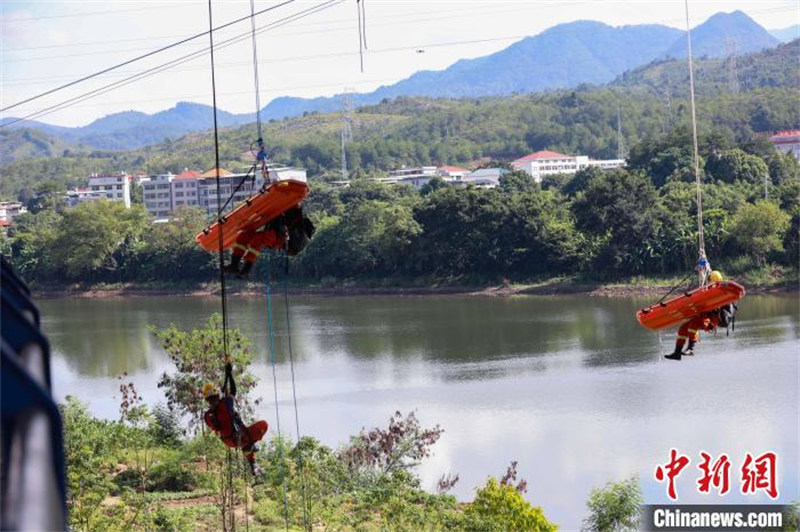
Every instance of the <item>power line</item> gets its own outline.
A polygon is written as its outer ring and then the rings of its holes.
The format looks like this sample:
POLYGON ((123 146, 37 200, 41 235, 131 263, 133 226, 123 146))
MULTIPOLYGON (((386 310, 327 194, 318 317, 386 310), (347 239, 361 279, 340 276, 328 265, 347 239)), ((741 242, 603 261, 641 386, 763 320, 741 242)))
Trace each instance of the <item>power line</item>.
MULTIPOLYGON (((452 41, 428 44, 417 44, 416 47, 429 48, 461 44, 467 44, 518 39, 535 36, 526 34, 513 36, 461 41, 452 41)), ((47 76, 49 77, 21 78, 3 83, 3 86, 37 85, 47 81, 70 79, 63 76, 47 76)), ((261 63, 267 62, 276 63, 317 58, 326 58, 340 56, 355 55, 351 52, 345 52, 324 55, 296 56, 289 58, 278 58, 262 60, 261 63)), ((328 28, 323 32, 296 32, 283 35, 300 35, 326 33, 333 31, 347 31, 356 27, 352 24, 348 27, 337 28, 332 30, 328 28)), ((775 12, 786 11, 793 8, 784 7, 753 11, 751 13, 775 12)), ((408 49, 405 46, 388 49, 371 49, 369 53, 379 53, 387 51, 396 51, 408 49)), ((557 32, 550 31, 558 34, 571 33, 590 33, 590 31, 582 30, 564 30, 557 32)), ((246 64, 243 62, 228 62, 217 66, 224 68, 234 65, 246 64)), ((68 56, 57 56, 60 57, 80 57, 84 55, 95 55, 91 54, 76 54, 68 56)), ((428 20, 424 18, 404 21, 410 23, 428 20)), ((372 27, 388 26, 397 24, 371 24, 372 27)), ((681 22, 675 19, 660 21, 660 23, 681 22)), ((460 18, 460 16, 439 18, 439 20, 450 18, 460 18)), ((103 44, 102 41, 95 44, 103 44)), ((48 58, 56 58, 56 55, 48 58)), ((179 71, 190 71, 191 69, 179 71)), ((495 10, 491 13, 499 12, 495 10)), ((431 14, 436 12, 427 12, 431 14)), ((305 24, 309 26, 313 24, 305 24)))
MULTIPOLYGON (((8 127, 20 122, 42 116, 65 108, 116 89, 139 80, 154 75, 170 68, 204 56, 208 47, 144 71, 119 81, 104 86, 35 112, 0 125, 0 128, 8 127)), ((266 31, 306 17, 339 4, 346 0, 327 0, 326 2, 291 15, 262 27, 257 33, 266 31)), ((229 46, 250 36, 250 31, 243 34, 229 39, 215 46, 217 49, 229 46)))
MULTIPOLYGON (((4 124, 0 127, 6 127, 18 122, 58 111, 136 81, 143 79, 185 63, 197 58, 207 50, 206 48, 144 71, 119 81, 80 95, 49 107, 32 113, 15 121, 4 124)), ((531 35, 517 35, 512 36, 433 43, 373 50, 370 53, 381 53, 394 52, 422 48, 433 48, 457 45, 483 43, 526 38, 531 35)), ((354 55, 359 52, 340 52, 321 55, 320 54, 269 59, 260 63, 296 62, 305 60, 324 59, 354 55)), ((294 19, 296 14, 261 28, 258 33, 282 26, 292 20, 298 20, 304 16, 294 19)), ((218 47, 224 47, 240 41, 249 34, 247 33, 222 42, 218 47)), ((588 33, 583 30, 562 29, 558 31, 550 31, 551 34, 582 33, 588 33)), ((340 85, 340 82, 333 84, 309 85, 294 88, 310 88, 340 85)), ((326 5, 331 2, 339 3, 345 0, 329 0, 327 3, 305 11, 310 11, 326 5)), ((244 64, 247 62, 233 62, 223 65, 227 67, 244 64)), ((773 9, 769 11, 779 11, 787 8, 773 9)), ((350 82, 361 85, 365 82, 350 82)), ((193 69, 180 69, 177 71, 185 71, 193 69)), ((393 80, 381 80, 381 82, 393 80)))
MULTIPOLYGON (((136 52, 149 49, 140 47, 134 48, 111 50, 105 49, 98 51, 74 54, 19 58, 20 59, 5 59, 6 63, 24 62, 48 60, 98 55, 105 55, 117 53, 136 52)), ((452 10, 443 11, 439 10, 421 13, 416 11, 411 19, 396 16, 388 17, 375 17, 379 19, 390 19, 388 23, 378 24, 371 23, 371 27, 396 26, 400 24, 407 24, 430 21, 432 16, 441 13, 453 13, 452 10)), ((351 20, 345 19, 323 23, 324 31, 305 31, 286 33, 283 36, 292 36, 338 32, 350 31, 356 27, 351 20), (340 27, 332 27, 333 23, 346 23, 340 27)), ((520 8, 515 9, 465 12, 461 11, 449 17, 437 17, 436 21, 462 18, 483 13, 499 14, 522 11, 520 8)), ((87 43, 95 46, 107 44, 111 42, 125 42, 123 41, 99 41, 94 43, 87 43)), ((151 39, 136 39, 139 40, 155 40, 151 39)), ((312 24, 316 26, 321 24, 312 24)), ((177 36, 169 36, 173 38, 177 36)))
MULTIPOLYGON (((3 48, 3 53, 42 49, 61 48, 79 46, 92 46, 105 45, 113 43, 136 42, 169 39, 184 39, 187 35, 173 35, 153 37, 96 41, 86 41, 79 43, 68 43, 53 45, 13 48, 3 48)), ((445 19, 460 18, 484 13, 499 14, 524 11, 529 8, 500 9, 483 7, 472 11, 468 8, 460 8, 458 15, 451 17, 436 17, 437 21, 445 19)), ((319 22, 315 22, 296 25, 302 27, 323 26, 327 31, 334 24, 347 23, 346 27, 338 28, 334 31, 343 31, 353 29, 352 18, 345 18, 319 22)), ((443 13, 453 13, 452 7, 445 10, 421 11, 414 11, 413 17, 423 16, 427 18, 408 20, 405 22, 413 22, 429 20, 431 16, 443 13)), ((371 27, 377 26, 373 21, 388 19, 393 22, 404 21, 405 17, 398 15, 383 16, 377 15, 371 15, 371 27)), ((311 32, 292 32, 283 35, 303 35, 311 32)), ((588 4, 587 0, 573 4, 588 4)), ((549 4, 543 7, 553 7, 549 4)), ((559 4, 558 1, 552 4, 559 4)))
MULTIPOLYGON (((210 32, 217 31, 249 19, 252 17, 248 15, 217 27, 176 42, 126 61, 92 74, 85 76, 74 81, 44 92, 1 109, 0 112, 6 111, 21 105, 80 83, 154 55, 204 36, 208 35, 210 32)), ((260 10, 252 16, 257 16, 295 2, 297 0, 287 0, 276 5, 260 10)))

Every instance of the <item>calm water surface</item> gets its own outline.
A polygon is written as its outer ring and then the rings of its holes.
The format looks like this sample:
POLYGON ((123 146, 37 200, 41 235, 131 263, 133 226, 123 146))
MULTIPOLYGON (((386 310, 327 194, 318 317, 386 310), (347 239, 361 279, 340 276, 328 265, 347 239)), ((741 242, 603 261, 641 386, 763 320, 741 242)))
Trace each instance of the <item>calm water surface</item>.
MULTIPOLYGON (((758 455, 768 450, 778 453, 780 503, 800 499, 799 401, 800 304, 795 296, 748 296, 742 303, 734 334, 705 335, 695 357, 677 363, 659 358, 674 347, 674 331, 659 334, 642 329, 632 316, 645 300, 568 297, 484 298, 483 297, 292 297, 290 314, 302 432, 335 447, 363 427, 384 426, 394 410, 416 410, 424 425, 441 424, 446 432, 419 472, 429 490, 444 471, 461 474, 454 493, 466 501, 489 474, 500 477, 511 460, 518 460, 520 474, 530 482, 527 497, 565 530, 577 530, 585 514, 585 502, 591 488, 638 473, 648 503, 667 502, 665 486, 653 480, 653 471, 674 446, 693 460, 677 482, 680 502, 770 502, 766 495, 739 495, 739 467, 746 451, 758 455), (696 493, 700 450, 732 457, 732 492, 721 498, 696 493)), ((164 298, 42 301, 43 325, 54 347, 54 387, 59 400, 71 393, 88 402, 97 416, 118 417, 118 375, 126 372, 149 404, 165 400, 156 385, 159 375, 172 365, 147 326, 193 328, 201 326, 220 306, 218 299, 164 298)), ((267 399, 257 412, 274 426, 272 375, 267 356, 266 310, 264 300, 236 298, 229 301, 230 322, 253 340, 258 351, 254 372, 262 378, 257 394, 267 399)), ((285 307, 275 301, 281 426, 294 427, 287 353, 285 307)))

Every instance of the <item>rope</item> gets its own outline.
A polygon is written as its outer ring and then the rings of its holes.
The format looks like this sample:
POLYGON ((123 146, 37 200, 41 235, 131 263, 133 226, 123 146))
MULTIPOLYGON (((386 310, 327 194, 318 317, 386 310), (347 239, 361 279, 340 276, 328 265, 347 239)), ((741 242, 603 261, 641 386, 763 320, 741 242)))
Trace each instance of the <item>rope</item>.
POLYGON ((284 464, 283 447, 283 443, 281 432, 279 409, 276 362, 275 333, 273 323, 273 316, 271 294, 272 283, 269 258, 271 253, 267 253, 266 280, 267 320, 269 339, 270 358, 272 370, 275 406, 276 424, 278 439, 278 450, 280 469, 281 481, 283 488, 284 517, 286 530, 289 531, 288 498, 288 494, 284 464))
MULTIPOLYGON (((208 0, 209 31, 212 92, 214 127, 215 165, 217 197, 218 204, 221 200, 220 166, 219 149, 219 138, 217 112, 215 73, 213 25, 213 14, 211 0, 208 0)), ((226 284, 224 272, 224 261, 222 221, 222 209, 220 205, 217 215, 217 221, 220 227, 219 233, 218 249, 221 295, 223 330, 223 354, 226 364, 229 360, 228 340, 227 325, 227 303, 226 284)), ((224 386, 224 391, 227 391, 227 379, 224 386)))
POLYGON ((687 44, 688 64, 690 83, 691 115, 692 119, 694 159, 694 167, 696 182, 697 217, 698 233, 698 247, 699 255, 705 256, 702 201, 701 182, 699 163, 699 155, 696 114, 694 81, 692 52, 691 43, 691 32, 689 24, 689 11, 688 0, 685 0, 685 8, 687 32, 687 44))
POLYGON ((690 273, 669 290, 657 303, 658 304, 659 304, 664 301, 664 299, 677 289, 679 287, 695 273, 690 273))
POLYGON ((260 113, 261 108, 258 67, 257 50, 254 0, 250 0, 251 14, 251 34, 253 54, 254 75, 255 91, 256 118, 258 138, 262 140, 262 125, 260 113))
MULTIPOLYGON (((292 338, 289 297, 288 293, 289 255, 285 253, 284 288, 284 298, 286 313, 287 330, 288 340, 288 351, 290 363, 291 376, 294 410, 295 416, 297 440, 299 445, 301 436, 299 418, 299 413, 297 404, 296 383, 293 358, 292 338)), ((308 506, 306 494, 306 477, 304 469, 304 464, 302 452, 298 452, 300 473, 301 477, 301 495, 303 503, 303 518, 304 530, 309 531, 311 530, 308 519, 308 506)))
MULTIPOLYGON (((228 336, 227 296, 224 269, 224 253, 223 246, 222 215, 224 208, 221 204, 221 192, 219 146, 219 133, 217 113, 213 28, 213 17, 212 0, 208 0, 209 34, 209 43, 211 71, 212 95, 214 126, 215 165, 217 197, 218 206, 217 221, 220 226, 218 244, 219 270, 220 276, 222 315, 223 338, 223 356, 226 368, 223 389, 223 394, 227 393, 229 380, 231 376, 228 370, 230 360, 228 336)), ((227 485, 223 487, 223 502, 222 509, 223 531, 235 532, 234 490, 231 449, 227 449, 227 485)))

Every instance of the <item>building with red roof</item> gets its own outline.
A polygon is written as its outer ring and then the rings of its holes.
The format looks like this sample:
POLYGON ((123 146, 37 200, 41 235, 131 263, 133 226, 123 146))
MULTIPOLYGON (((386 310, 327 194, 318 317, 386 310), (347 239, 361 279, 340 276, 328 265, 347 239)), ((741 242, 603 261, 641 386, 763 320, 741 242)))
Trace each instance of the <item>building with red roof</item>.
POLYGON ((770 136, 769 142, 773 144, 777 150, 794 156, 800 162, 800 130, 785 130, 783 131, 779 131, 770 136))
POLYGON ((540 182, 544 176, 555 174, 572 174, 584 168, 594 166, 606 169, 622 167, 625 163, 624 159, 601 160, 593 160, 584 155, 572 156, 552 151, 545 150, 535 152, 515 160, 510 163, 514 169, 523 171, 531 175, 536 182, 540 182))
POLYGON ((436 174, 446 180, 460 180, 470 171, 467 169, 455 166, 442 166, 437 168, 436 174))

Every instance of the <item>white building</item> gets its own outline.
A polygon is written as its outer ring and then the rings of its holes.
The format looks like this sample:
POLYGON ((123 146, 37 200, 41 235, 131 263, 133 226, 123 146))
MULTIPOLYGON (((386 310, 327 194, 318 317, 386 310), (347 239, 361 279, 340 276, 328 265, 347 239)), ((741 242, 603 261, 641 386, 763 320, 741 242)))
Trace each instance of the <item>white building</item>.
POLYGON ((103 194, 108 201, 122 201, 128 209, 131 205, 130 182, 130 177, 127 173, 121 172, 120 173, 109 175, 104 175, 92 174, 89 178, 88 183, 88 187, 91 192, 103 194))
POLYGON ((500 178, 509 172, 509 171, 504 168, 482 168, 466 174, 459 180, 453 184, 470 185, 478 188, 487 189, 496 188, 499 184, 500 178))
POLYGON ((0 202, 0 222, 6 222, 10 223, 15 217, 21 214, 28 212, 26 208, 22 203, 16 202, 0 202))
POLYGON ((392 184, 403 183, 412 185, 419 190, 433 178, 437 176, 437 167, 433 166, 427 166, 407 168, 404 165, 401 169, 390 171, 388 178, 376 178, 376 181, 382 182, 386 184, 392 184))
POLYGON ((178 207, 182 206, 187 207, 194 207, 199 205, 198 200, 198 191, 199 179, 202 173, 186 169, 178 175, 174 176, 171 182, 170 194, 171 204, 171 211, 173 211, 178 207))
POLYGON ((769 138, 769 142, 773 144, 778 151, 793 155, 796 159, 800 161, 800 130, 787 130, 777 132, 769 138))
POLYGON ((108 200, 104 191, 97 190, 93 191, 89 187, 81 188, 80 187, 73 190, 68 190, 66 193, 67 206, 73 207, 81 203, 88 201, 108 200))
MULTIPOLYGON (((166 220, 177 207, 200 207, 209 214, 216 215, 221 203, 224 207, 227 213, 242 201, 261 189, 264 183, 261 173, 257 172, 253 181, 253 174, 240 173, 236 174, 220 168, 220 189, 219 196, 223 201, 218 200, 217 192, 216 169, 203 173, 186 170, 177 175, 169 173, 154 176, 148 181, 141 180, 145 209, 158 220, 166 220)), ((269 166, 269 172, 271 180, 284 180, 288 179, 306 181, 306 173, 304 169, 280 166, 269 166)))
POLYGON ((621 159, 603 160, 592 160, 587 156, 580 155, 572 156, 550 151, 538 151, 511 162, 513 168, 524 171, 533 177, 536 182, 541 182, 543 176, 563 173, 572 174, 584 168, 595 166, 605 169, 619 168, 625 165, 625 161, 621 159))
POLYGON ((141 181, 144 206, 148 212, 157 218, 166 218, 172 210, 172 201, 171 186, 175 174, 167 173, 151 177, 149 181, 141 181))
POLYGON ((465 175, 469 173, 469 170, 464 168, 453 166, 443 166, 438 168, 437 169, 436 174, 440 177, 446 181, 460 181, 465 175))

